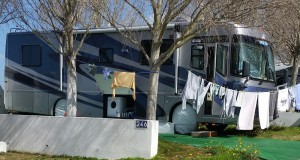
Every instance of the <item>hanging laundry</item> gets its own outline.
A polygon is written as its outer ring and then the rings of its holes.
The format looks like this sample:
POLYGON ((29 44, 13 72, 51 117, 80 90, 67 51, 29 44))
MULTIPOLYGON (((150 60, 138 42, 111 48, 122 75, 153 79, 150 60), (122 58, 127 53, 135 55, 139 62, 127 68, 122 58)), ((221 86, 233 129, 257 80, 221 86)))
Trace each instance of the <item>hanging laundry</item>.
POLYGON ((108 68, 104 68, 103 71, 104 78, 106 81, 109 77, 110 79, 110 74, 112 71, 112 70, 108 68))
POLYGON ((211 82, 207 82, 209 83, 204 87, 204 79, 202 79, 200 88, 199 89, 197 99, 197 108, 196 110, 198 114, 200 110, 200 108, 203 104, 205 97, 211 85, 211 82))
POLYGON ((189 99, 193 99, 194 101, 194 103, 197 98, 197 93, 200 87, 200 82, 201 78, 198 76, 194 74, 190 71, 188 71, 188 78, 185 86, 183 91, 182 100, 182 109, 186 109, 186 100, 189 99))
POLYGON ((296 87, 294 86, 290 86, 289 88, 288 86, 289 99, 289 103, 290 101, 289 106, 289 110, 294 110, 296 105, 295 103, 296 93, 296 87))
POLYGON ((235 105, 237 107, 241 107, 244 100, 245 92, 243 91, 239 91, 238 94, 237 99, 235 105))
POLYGON ((235 108, 234 106, 236 102, 237 95, 237 91, 229 89, 226 90, 224 106, 224 111, 227 117, 231 117, 234 118, 234 114, 235 108))
POLYGON ((259 117, 260 125, 261 129, 265 129, 269 127, 269 107, 270 97, 270 93, 268 92, 262 92, 258 93, 258 105, 259 117))
POLYGON ((296 104, 295 109, 298 111, 300 111, 300 84, 297 84, 295 87, 296 94, 295 99, 296 104))
POLYGON ((229 118, 231 116, 233 118, 234 118, 235 110, 235 106, 237 105, 235 105, 237 101, 237 99, 238 91, 234 90, 233 93, 234 91, 233 95, 232 104, 230 108, 229 109, 229 116, 228 114, 229 118))
POLYGON ((255 110, 257 102, 257 93, 251 92, 244 92, 244 96, 247 97, 247 100, 244 100, 242 103, 240 112, 237 125, 237 129, 240 130, 252 130, 253 128, 253 124, 255 112, 255 110))
POLYGON ((270 119, 269 117, 270 120, 274 120, 279 117, 277 106, 278 92, 276 91, 271 91, 270 93, 269 108, 269 115, 270 119))
POLYGON ((286 89, 279 90, 278 93, 278 99, 277 103, 278 111, 285 112, 288 110, 289 106, 289 97, 288 88, 284 88, 286 89))
POLYGON ((133 92, 132 96, 134 100, 136 99, 135 90, 135 73, 133 72, 121 72, 115 71, 114 74, 114 78, 111 86, 112 88, 112 93, 113 99, 115 96, 115 90, 117 87, 121 87, 130 88, 134 91, 133 92))
POLYGON ((220 87, 219 92, 218 94, 220 99, 223 99, 224 95, 225 97, 226 92, 226 88, 224 87, 220 87))
POLYGON ((213 83, 212 83, 210 87, 210 90, 211 96, 218 95, 219 94, 219 90, 221 86, 217 84, 213 83))

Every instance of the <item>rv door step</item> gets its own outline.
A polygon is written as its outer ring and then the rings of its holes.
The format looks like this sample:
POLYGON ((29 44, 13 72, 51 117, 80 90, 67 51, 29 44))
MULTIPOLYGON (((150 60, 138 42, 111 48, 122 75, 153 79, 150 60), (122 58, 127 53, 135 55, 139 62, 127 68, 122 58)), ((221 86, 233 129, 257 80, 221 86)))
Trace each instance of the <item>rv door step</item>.
POLYGON ((193 131, 191 135, 193 135, 191 136, 195 138, 204 137, 216 137, 217 136, 217 132, 215 131, 193 131))

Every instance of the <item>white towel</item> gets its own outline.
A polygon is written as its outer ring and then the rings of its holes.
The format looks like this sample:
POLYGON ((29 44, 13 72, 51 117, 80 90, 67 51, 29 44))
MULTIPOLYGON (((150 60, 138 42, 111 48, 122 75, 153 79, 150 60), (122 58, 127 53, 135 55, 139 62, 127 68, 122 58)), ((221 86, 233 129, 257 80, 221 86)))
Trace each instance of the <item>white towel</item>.
POLYGON ((229 116, 229 109, 231 104, 232 106, 231 102, 232 103, 233 94, 233 90, 229 89, 226 90, 225 99, 225 103, 224 101, 225 105, 224 110, 227 116, 229 116))
POLYGON ((243 91, 239 91, 238 94, 237 99, 235 105, 237 107, 241 107, 244 100, 245 92, 243 91))
POLYGON ((251 92, 244 92, 244 98, 245 98, 242 103, 240 112, 238 120, 237 129, 240 130, 252 130, 253 128, 253 124, 255 112, 255 110, 257 102, 257 93, 251 92))
POLYGON ((211 83, 212 82, 208 82, 208 83, 204 88, 204 79, 202 79, 200 88, 198 92, 197 101, 197 108, 196 110, 198 114, 199 112, 201 107, 204 101, 205 95, 207 94, 209 87, 210 89, 211 83))
POLYGON ((269 127, 269 107, 270 93, 268 92, 262 92, 258 94, 258 103, 259 117, 260 125, 261 129, 265 129, 269 127))
POLYGON ((235 107, 234 107, 236 103, 237 93, 237 91, 229 89, 226 90, 225 99, 225 105, 224 109, 227 116, 227 117, 231 117, 234 118, 235 107))
POLYGON ((288 88, 284 88, 286 89, 279 90, 278 93, 278 99, 277 103, 278 111, 285 112, 288 110, 289 106, 289 97, 288 88))
POLYGON ((295 105, 296 91, 296 87, 295 86, 292 86, 288 87, 289 98, 290 106, 290 107, 295 108, 296 104, 295 105))
POLYGON ((296 106, 295 106, 297 110, 300 110, 300 84, 297 84, 295 88, 296 92, 295 90, 296 93, 295 98, 296 105, 295 103, 296 106))
POLYGON ((183 91, 182 102, 182 109, 186 109, 186 101, 187 99, 191 99, 196 100, 197 98, 197 93, 199 89, 200 85, 200 80, 202 79, 198 76, 194 74, 190 71, 188 71, 188 78, 185 86, 183 91))

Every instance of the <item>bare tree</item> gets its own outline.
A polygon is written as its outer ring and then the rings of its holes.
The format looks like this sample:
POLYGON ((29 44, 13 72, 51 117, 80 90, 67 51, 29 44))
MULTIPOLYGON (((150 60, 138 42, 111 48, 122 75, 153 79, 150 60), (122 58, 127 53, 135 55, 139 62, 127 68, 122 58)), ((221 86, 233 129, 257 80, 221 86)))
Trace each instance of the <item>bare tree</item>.
MULTIPOLYGON (((77 87, 76 82, 77 78, 76 71, 76 56, 84 41, 88 33, 90 28, 93 27, 95 16, 95 11, 94 13, 90 6, 92 0, 41 0, 37 1, 27 0, 14 0, 12 3, 13 7, 17 10, 15 17, 17 18, 16 22, 20 25, 19 26, 27 30, 31 31, 49 44, 53 46, 51 39, 46 33, 48 33, 52 30, 55 36, 55 37, 62 47, 62 50, 57 50, 57 52, 61 54, 65 57, 67 64, 67 115, 74 117, 76 116, 77 108, 77 87), (76 39, 77 34, 76 34, 75 30, 81 28, 85 28, 85 33, 81 34, 80 38, 76 39), (77 39, 79 41, 78 45, 74 44, 77 39)), ((98 4, 104 4, 106 1, 98 1, 98 4)))
POLYGON ((0 2, 0 24, 3 24, 8 22, 13 19, 12 13, 14 12, 12 8, 11 9, 9 5, 10 1, 6 0, 4 0, 0 2))
POLYGON ((276 48, 279 53, 278 55, 280 58, 283 57, 288 61, 293 64, 291 85, 295 85, 297 81, 298 71, 299 66, 300 62, 300 1, 296 0, 292 0, 280 1, 273 1, 277 4, 264 11, 269 17, 265 19, 264 25, 264 29, 268 31, 270 35, 274 38, 276 48))
POLYGON ((156 119, 156 107, 160 66, 169 58, 177 48, 181 46, 189 40, 213 25, 220 24, 224 24, 228 21, 236 21, 243 18, 240 17, 256 11, 257 7, 259 4, 257 0, 227 0, 225 1, 211 0, 147 0, 143 1, 137 0, 121 0, 112 2, 105 8, 103 8, 102 17, 113 27, 133 43, 138 46, 147 60, 149 65, 150 74, 146 118, 151 120, 156 119), (179 17, 184 17, 186 20, 186 27, 181 28, 181 36, 173 41, 174 42, 166 52, 160 54, 160 48, 163 42, 163 37, 169 23, 177 21, 179 17), (130 29, 131 25, 143 24, 147 26, 151 33, 152 44, 151 49, 151 55, 147 54, 141 43, 130 29), (133 19, 127 18, 133 16, 133 19))

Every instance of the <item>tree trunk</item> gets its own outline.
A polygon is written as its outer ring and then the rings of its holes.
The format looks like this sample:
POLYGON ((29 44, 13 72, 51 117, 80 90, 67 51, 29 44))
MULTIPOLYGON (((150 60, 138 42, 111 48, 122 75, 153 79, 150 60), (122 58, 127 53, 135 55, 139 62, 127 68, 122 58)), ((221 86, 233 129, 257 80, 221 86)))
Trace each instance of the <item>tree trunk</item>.
POLYGON ((67 62, 67 75, 68 73, 67 78, 68 76, 67 81, 67 116, 70 117, 76 117, 77 111, 77 87, 76 83, 77 79, 76 70, 76 60, 74 57, 70 57, 69 62, 67 62))
POLYGON ((292 75, 291 86, 292 86, 296 85, 297 81, 298 73, 299 66, 299 62, 300 56, 295 56, 293 62, 292 75))
POLYGON ((146 119, 149 120, 156 120, 156 116, 157 100, 158 87, 159 77, 159 68, 155 68, 157 69, 151 69, 150 71, 149 84, 149 89, 147 102, 147 106, 146 119))

